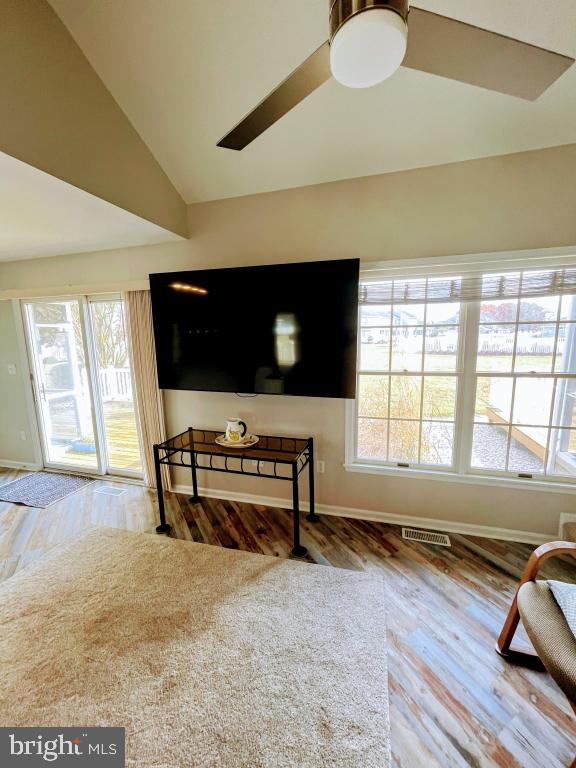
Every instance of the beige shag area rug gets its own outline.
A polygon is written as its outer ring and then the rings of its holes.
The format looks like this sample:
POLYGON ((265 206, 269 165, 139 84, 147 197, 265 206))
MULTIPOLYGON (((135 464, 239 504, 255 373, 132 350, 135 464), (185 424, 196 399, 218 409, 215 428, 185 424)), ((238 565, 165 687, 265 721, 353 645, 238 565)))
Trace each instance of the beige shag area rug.
POLYGON ((390 759, 386 653, 385 604, 382 579, 364 574, 101 527, 59 548, 0 586, 0 724, 12 726, 126 726, 127 765, 147 768, 386 768, 390 759))

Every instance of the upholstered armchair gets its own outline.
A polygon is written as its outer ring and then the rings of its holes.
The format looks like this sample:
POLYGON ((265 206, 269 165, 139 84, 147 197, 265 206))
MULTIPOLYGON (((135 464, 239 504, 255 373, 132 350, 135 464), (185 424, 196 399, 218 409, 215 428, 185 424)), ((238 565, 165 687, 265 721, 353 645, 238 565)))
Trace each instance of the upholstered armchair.
MULTIPOLYGON (((548 558, 559 555, 570 555, 576 557, 576 543, 566 542, 552 542, 538 547, 529 558, 502 630, 497 642, 497 651, 504 657, 522 663, 534 662, 535 657, 539 658, 557 684, 562 689, 576 714, 576 638, 572 632, 546 581, 537 581, 536 577, 542 565, 548 558), (520 618, 536 652, 532 649, 518 647, 512 643, 520 618)), ((571 768, 576 768, 576 758, 572 764, 571 768)))

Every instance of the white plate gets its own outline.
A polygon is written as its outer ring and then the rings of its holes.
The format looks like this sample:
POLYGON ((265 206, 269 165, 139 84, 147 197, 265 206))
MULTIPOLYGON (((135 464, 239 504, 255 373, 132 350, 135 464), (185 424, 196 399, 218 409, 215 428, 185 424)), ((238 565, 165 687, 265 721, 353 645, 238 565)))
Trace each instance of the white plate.
POLYGON ((215 442, 219 445, 223 447, 236 448, 247 448, 252 446, 258 443, 259 437, 251 434, 244 437, 241 441, 233 442, 226 440, 225 435, 220 435, 215 438, 215 442))

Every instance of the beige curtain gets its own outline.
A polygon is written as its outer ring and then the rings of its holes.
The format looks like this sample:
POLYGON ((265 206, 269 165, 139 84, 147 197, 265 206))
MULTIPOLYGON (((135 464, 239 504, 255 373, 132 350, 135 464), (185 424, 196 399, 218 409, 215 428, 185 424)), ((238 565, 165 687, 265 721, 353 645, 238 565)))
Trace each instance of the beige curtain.
MULTIPOLYGON (((156 488, 156 483, 153 450, 153 445, 162 442, 166 439, 165 423, 162 394, 158 387, 150 292, 146 290, 129 291, 124 294, 130 343, 130 350, 137 408, 139 416, 144 477, 146 484, 152 488, 156 488)), ((165 490, 170 489, 170 475, 168 466, 162 465, 162 481, 165 490)))

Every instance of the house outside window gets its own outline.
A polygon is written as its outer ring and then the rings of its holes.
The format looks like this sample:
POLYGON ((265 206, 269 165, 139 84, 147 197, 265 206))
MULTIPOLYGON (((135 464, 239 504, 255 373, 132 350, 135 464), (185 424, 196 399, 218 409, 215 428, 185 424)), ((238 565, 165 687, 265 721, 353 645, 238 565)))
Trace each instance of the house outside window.
POLYGON ((436 473, 445 475, 567 483, 576 483, 576 257, 572 265, 523 269, 466 269, 444 274, 402 274, 397 271, 390 277, 365 273, 361 274, 357 397, 348 420, 347 469, 436 473))

